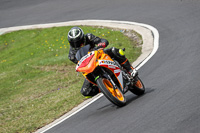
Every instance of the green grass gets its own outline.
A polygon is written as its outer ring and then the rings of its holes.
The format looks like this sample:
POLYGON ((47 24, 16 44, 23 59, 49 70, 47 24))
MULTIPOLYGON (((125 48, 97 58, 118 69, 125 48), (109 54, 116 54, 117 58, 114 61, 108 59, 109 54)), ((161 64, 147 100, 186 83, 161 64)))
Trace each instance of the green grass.
MULTIPOLYGON (((75 71, 75 64, 68 60, 69 44, 67 40, 67 33, 71 27, 59 27, 57 28, 39 29, 18 31, 5 34, 0 36, 0 121, 0 132, 4 133, 7 132, 11 133, 22 132, 32 132, 41 127, 51 122, 85 100, 85 99, 80 93, 80 89, 82 86, 84 78, 81 74, 78 77, 75 71)), ((126 57, 132 62, 141 54, 141 47, 138 46, 138 41, 131 40, 126 36, 124 36, 122 32, 106 28, 88 27, 81 27, 85 33, 92 33, 97 36, 107 39, 110 43, 109 47, 126 48, 126 57)), ((137 35, 139 39, 141 44, 141 37, 137 35)))

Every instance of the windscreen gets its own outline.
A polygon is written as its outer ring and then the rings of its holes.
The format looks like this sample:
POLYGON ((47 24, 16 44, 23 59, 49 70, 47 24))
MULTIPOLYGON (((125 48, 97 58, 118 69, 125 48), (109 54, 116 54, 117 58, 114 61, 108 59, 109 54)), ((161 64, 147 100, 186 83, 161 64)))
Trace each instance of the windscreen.
POLYGON ((83 47, 78 50, 76 54, 76 58, 79 62, 81 58, 87 54, 88 54, 90 47, 90 45, 87 45, 83 47))

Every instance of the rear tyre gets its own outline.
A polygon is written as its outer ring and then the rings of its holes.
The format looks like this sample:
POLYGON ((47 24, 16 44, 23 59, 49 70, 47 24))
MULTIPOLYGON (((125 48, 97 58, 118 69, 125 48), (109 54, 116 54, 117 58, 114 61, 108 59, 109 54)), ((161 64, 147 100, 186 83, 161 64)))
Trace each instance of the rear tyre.
POLYGON ((138 76, 134 78, 136 78, 136 83, 132 86, 129 87, 129 90, 136 95, 139 96, 143 95, 145 91, 145 87, 143 83, 139 77, 138 76))
POLYGON ((97 79, 96 82, 98 86, 101 91, 109 101, 110 101, 114 104, 120 107, 124 106, 126 104, 126 100, 124 96, 124 95, 119 88, 119 86, 117 89, 113 89, 113 85, 112 84, 108 79, 104 78, 101 78, 101 77, 97 79))

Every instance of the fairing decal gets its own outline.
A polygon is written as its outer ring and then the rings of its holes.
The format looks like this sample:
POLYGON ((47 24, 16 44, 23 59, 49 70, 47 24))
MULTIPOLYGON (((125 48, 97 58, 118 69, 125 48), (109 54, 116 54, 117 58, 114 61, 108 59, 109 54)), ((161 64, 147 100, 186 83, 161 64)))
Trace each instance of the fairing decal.
POLYGON ((123 79, 122 72, 119 67, 118 67, 114 61, 104 60, 99 60, 99 66, 102 66, 108 68, 114 72, 118 79, 121 84, 121 85, 123 89, 124 84, 123 86, 123 79))
POLYGON ((115 71, 114 69, 114 73, 117 75, 118 79, 120 82, 122 86, 123 89, 124 83, 123 85, 123 80, 122 71, 120 69, 116 69, 115 71))

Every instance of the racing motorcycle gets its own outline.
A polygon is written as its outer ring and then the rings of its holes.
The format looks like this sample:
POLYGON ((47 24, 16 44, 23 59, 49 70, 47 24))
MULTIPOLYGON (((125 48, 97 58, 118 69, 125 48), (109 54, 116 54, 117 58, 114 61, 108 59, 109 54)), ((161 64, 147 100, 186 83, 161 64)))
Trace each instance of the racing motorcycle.
POLYGON ((139 96, 145 93, 145 87, 138 75, 133 78, 127 72, 116 60, 112 59, 109 55, 105 53, 103 49, 99 47, 97 47, 92 50, 90 45, 85 45, 85 46, 79 49, 76 54, 76 59, 77 57, 78 62, 76 66, 76 72, 81 72, 85 78, 93 84, 97 86, 107 99, 114 104, 120 107, 124 106, 126 103, 126 99, 124 95, 128 90, 135 94, 139 96))

